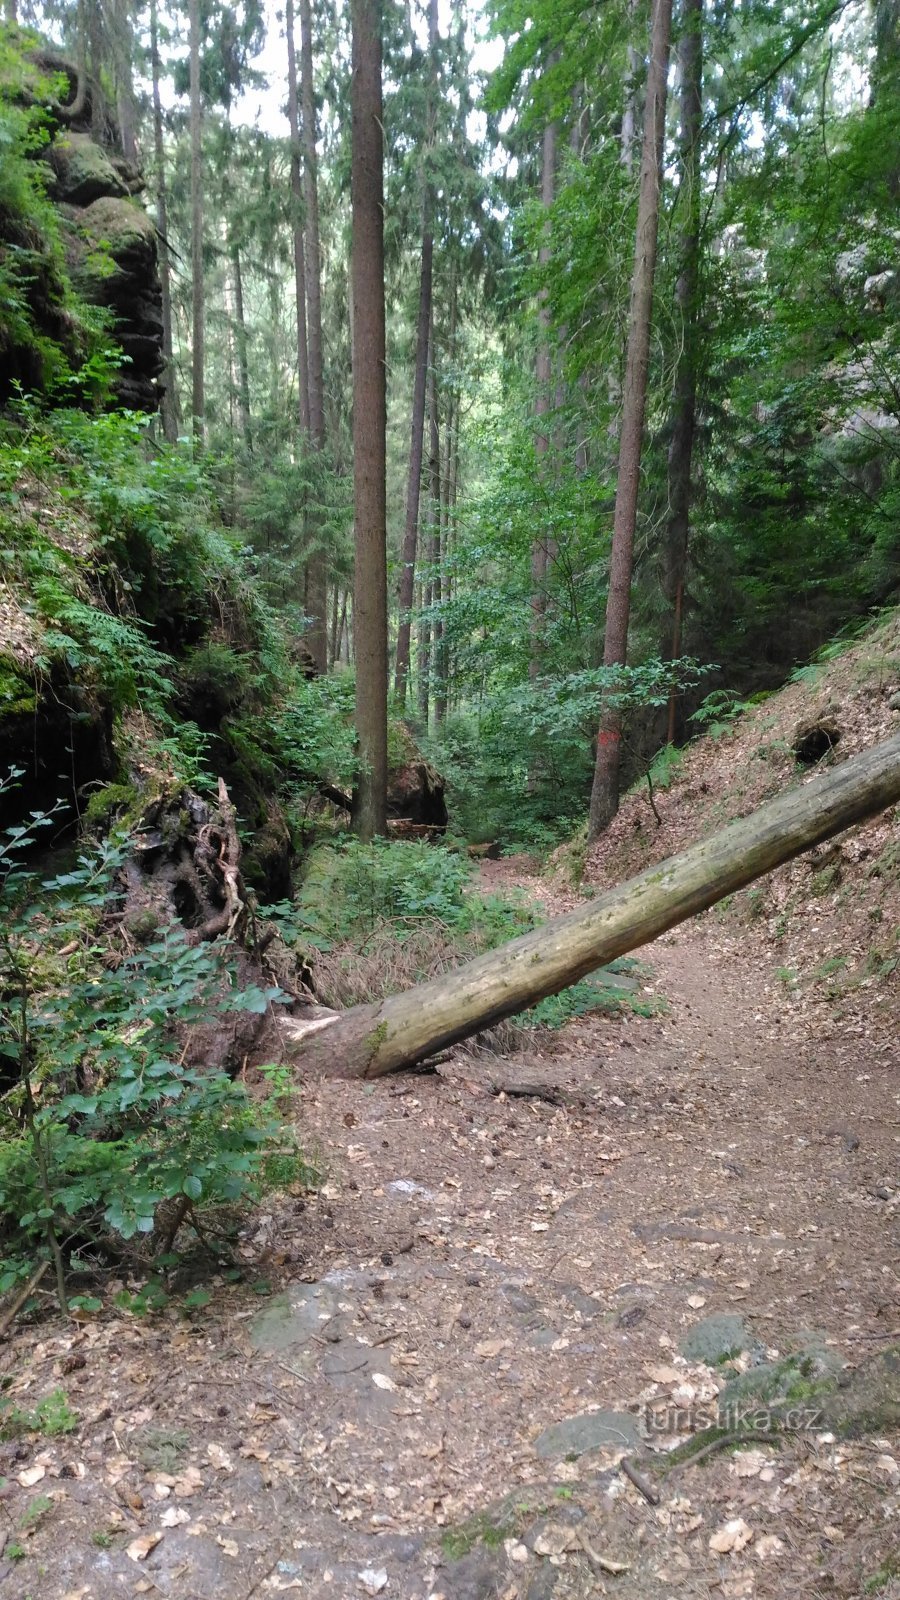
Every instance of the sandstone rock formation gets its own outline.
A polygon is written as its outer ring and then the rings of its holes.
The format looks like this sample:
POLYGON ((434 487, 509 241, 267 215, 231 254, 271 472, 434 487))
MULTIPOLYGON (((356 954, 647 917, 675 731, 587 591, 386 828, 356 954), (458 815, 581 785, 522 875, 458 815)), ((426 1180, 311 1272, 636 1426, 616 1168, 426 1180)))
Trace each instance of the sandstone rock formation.
MULTIPOLYGON (((7 97, 23 105, 41 105, 52 129, 50 143, 34 151, 47 172, 46 191, 60 218, 64 260, 60 263, 49 248, 41 249, 38 222, 0 215, 0 251, 28 249, 39 264, 28 286, 30 321, 77 368, 84 354, 84 333, 75 319, 62 314, 64 273, 85 301, 108 310, 110 331, 126 358, 113 386, 118 402, 134 409, 153 413, 160 403, 159 379, 163 368, 161 290, 158 272, 156 229, 139 198, 144 186, 140 171, 123 157, 113 121, 95 106, 93 88, 78 67, 54 49, 34 42, 34 36, 9 30, 22 53, 12 56, 18 77, 2 86, 7 97)), ((45 362, 13 334, 3 352, 9 383, 16 379, 26 387, 40 387, 45 362)))

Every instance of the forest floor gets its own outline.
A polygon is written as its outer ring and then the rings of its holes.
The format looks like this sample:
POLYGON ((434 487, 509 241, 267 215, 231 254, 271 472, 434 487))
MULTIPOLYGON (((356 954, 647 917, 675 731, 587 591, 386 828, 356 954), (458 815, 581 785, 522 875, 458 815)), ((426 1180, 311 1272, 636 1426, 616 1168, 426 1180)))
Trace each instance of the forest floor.
MULTIPOLYGON (((897 1297, 898 1103, 890 1029, 822 1033, 814 1012, 790 1005, 746 931, 713 911, 645 951, 641 1001, 664 1000, 656 1014, 585 1018, 508 1058, 458 1051, 431 1075, 303 1085, 297 1110, 306 1141, 324 1163, 325 1183, 314 1196, 279 1199, 254 1216, 242 1244, 248 1282, 220 1285, 204 1310, 170 1309, 142 1320, 112 1310, 78 1328, 55 1321, 14 1329, 0 1356, 7 1397, 24 1409, 60 1389, 79 1422, 72 1433, 28 1435, 0 1446, 0 1595, 33 1600, 102 1600, 136 1594, 182 1600, 245 1600, 287 1590, 337 1600, 384 1593, 385 1600, 565 1600, 607 1594, 631 1600, 671 1597, 900 1597, 900 1304, 897 1297), (713 1419, 722 1389, 732 1415, 752 1410, 762 1436, 665 1470, 671 1445, 713 1419), (623 1454, 657 1490, 652 1505, 621 1471, 623 1454), (776 1437, 767 1395, 791 1395, 776 1437), (493 1093, 498 1084, 538 1087, 552 1098, 493 1093)), ((547 903, 547 889, 509 861, 483 864, 490 886, 516 880, 547 903)))

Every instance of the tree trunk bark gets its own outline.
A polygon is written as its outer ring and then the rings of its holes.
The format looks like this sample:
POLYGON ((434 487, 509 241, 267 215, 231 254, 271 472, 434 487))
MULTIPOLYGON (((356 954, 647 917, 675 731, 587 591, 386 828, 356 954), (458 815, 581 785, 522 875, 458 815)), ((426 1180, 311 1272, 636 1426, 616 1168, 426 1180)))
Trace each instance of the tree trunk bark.
POLYGON ((200 0, 189 0, 190 60, 191 212, 192 295, 192 418, 195 449, 201 450, 203 445, 205 405, 204 367, 205 361, 205 291, 203 249, 203 216, 202 117, 200 78, 201 24, 200 13, 200 0))
MULTIPOLYGON (((545 461, 549 447, 547 419, 550 407, 551 363, 550 336, 550 316, 547 288, 540 290, 538 313, 538 344, 536 357, 535 452, 539 473, 545 461)), ((548 538, 544 532, 533 541, 531 555, 531 630, 529 675, 532 680, 537 678, 540 672, 546 614, 546 586, 549 552, 548 538)), ((558 128, 555 121, 545 125, 542 147, 541 199, 546 218, 544 225, 544 240, 539 249, 539 264, 546 268, 552 255, 549 234, 549 213, 554 203, 557 156, 558 128)))
MULTIPOLYGON (((702 49, 703 0, 683 0, 680 51, 680 174, 679 203, 685 206, 680 242, 680 262, 674 300, 681 319, 681 340, 675 376, 671 435, 668 456, 668 493, 669 515, 665 538, 665 594, 671 608, 672 624, 668 646, 671 660, 680 658, 691 505, 691 477, 696 415, 697 369, 700 328, 698 312, 701 210, 702 49)), ((677 694, 673 687, 668 700, 667 743, 673 744, 676 736, 677 694)))
POLYGON ((383 134, 381 0, 352 0, 352 153, 353 419, 355 530, 353 620, 356 663, 356 727, 360 768, 355 797, 354 826, 364 840, 386 832, 387 786, 387 669, 386 452, 386 396, 383 213, 383 134))
MULTIPOLYGON (((440 440, 437 373, 433 363, 431 388, 429 465, 430 491, 429 520, 430 525, 429 560, 432 574, 430 582, 430 605, 439 607, 442 596, 441 567, 441 481, 440 440)), ((437 720, 437 702, 441 693, 440 674, 441 669, 442 629, 440 618, 436 617, 431 626, 430 679, 431 694, 435 704, 435 720, 437 720)))
POLYGON ((135 129, 135 101, 133 75, 134 43, 129 0, 115 0, 112 16, 114 35, 114 79, 116 88, 117 118, 123 155, 131 163, 137 165, 138 157, 135 129))
MULTIPOLYGON (((319 452, 325 447, 325 432, 320 241, 317 175, 316 116, 313 71, 312 21, 310 0, 299 0, 301 39, 301 88, 303 156, 303 193, 305 212, 305 266, 308 324, 309 424, 312 447, 319 452)), ((306 639, 318 671, 323 674, 327 671, 327 567, 325 551, 317 543, 308 564, 307 608, 310 619, 306 639)))
POLYGON ((102 71, 104 64, 104 31, 100 0, 82 0, 85 20, 87 57, 91 87, 91 133, 96 142, 103 144, 105 136, 106 110, 105 98, 102 91, 102 71))
MULTIPOLYGON (((642 152, 635 251, 619 448, 618 471, 605 632, 604 666, 622 666, 626 664, 635 530, 648 377, 650 341, 660 202, 663 172, 663 149, 672 0, 654 0, 642 152)), ((621 715, 614 696, 607 692, 603 698, 588 827, 589 840, 596 839, 617 811, 621 745, 621 715)))
POLYGON ((161 71, 159 49, 157 0, 151 0, 150 20, 151 67, 154 137, 154 155, 158 244, 158 259, 162 297, 163 353, 165 362, 164 383, 161 402, 161 413, 164 437, 170 443, 177 442, 179 421, 177 392, 175 381, 171 288, 168 236, 167 193, 163 120, 160 87, 161 71))
MULTIPOLYGON (((429 719, 432 665, 431 646, 432 631, 430 618, 423 614, 419 616, 417 635, 417 699, 419 719, 427 731, 429 719)), ((432 424, 436 402, 436 385, 433 311, 429 335, 429 348, 427 410, 429 419, 429 483, 428 522, 429 536, 426 552, 430 566, 434 503, 431 495, 432 473, 431 460, 433 447, 432 424)), ((433 578, 422 576, 420 583, 420 611, 424 613, 430 608, 433 596, 433 578)))
POLYGON ((297 333, 298 406, 301 430, 305 440, 309 439, 311 427, 309 365, 307 330, 307 298, 305 252, 303 219, 304 215, 299 112, 297 79, 293 0, 285 0, 285 23, 288 66, 288 113, 290 140, 290 176, 297 333))
POLYGON ((410 668, 411 618, 414 596, 422 470, 429 339, 432 316, 433 279, 433 196, 427 162, 434 134, 438 31, 438 0, 429 0, 428 19, 431 72, 426 109, 426 125, 422 167, 422 241, 409 461, 404 535, 398 593, 399 617, 395 664, 395 692, 401 711, 405 704, 410 668))
POLYGON ((640 104, 644 59, 633 42, 633 31, 637 23, 638 0, 628 0, 628 15, 629 37, 626 54, 627 60, 625 83, 625 97, 621 130, 620 153, 621 163, 629 174, 633 171, 637 130, 640 124, 640 104))
POLYGON ((283 1024, 286 1050, 310 1070, 339 1076, 373 1078, 411 1065, 579 980, 594 970, 639 947, 797 855, 900 800, 900 734, 783 795, 623 885, 450 973, 403 993, 326 1019, 313 1036, 286 1020, 283 1024))
POLYGON ((241 429, 248 453, 252 454, 253 448, 248 350, 243 295, 243 281, 239 245, 234 239, 231 244, 231 256, 235 314, 239 396, 241 419, 241 429))
POLYGON ((423 456, 423 449, 432 289, 433 239, 430 229, 430 206, 426 192, 423 224, 410 447, 407 486, 406 513, 399 588, 399 618, 395 665, 395 692, 401 711, 405 705, 410 666, 411 614, 413 608, 423 456))
MULTIPOLYGON (((439 594, 440 601, 450 601, 450 581, 447 567, 450 533, 450 503, 455 422, 459 401, 455 383, 455 304, 452 304, 448 345, 450 375, 446 396, 446 416, 443 459, 442 464, 438 445, 439 474, 438 479, 438 491, 440 499, 439 546, 440 567, 439 594)), ((447 715, 449 663, 448 638, 444 619, 439 619, 436 630, 436 645, 434 721, 437 728, 443 723, 447 715)))

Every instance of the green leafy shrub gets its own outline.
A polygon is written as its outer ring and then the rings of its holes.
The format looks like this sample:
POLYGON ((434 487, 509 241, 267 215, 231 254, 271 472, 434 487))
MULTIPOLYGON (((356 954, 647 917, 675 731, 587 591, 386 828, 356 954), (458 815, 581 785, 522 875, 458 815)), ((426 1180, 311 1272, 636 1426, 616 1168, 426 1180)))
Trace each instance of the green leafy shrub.
POLYGON ((230 963, 214 945, 190 945, 182 929, 169 930, 115 964, 95 941, 126 848, 120 839, 80 856, 72 870, 42 882, 18 860, 50 818, 34 814, 28 823, 7 830, 0 842, 0 1063, 6 1088, 0 1100, 0 1207, 5 1264, 0 1274, 0 1290, 16 1279, 35 1251, 50 1249, 62 1300, 69 1255, 78 1250, 100 1250, 111 1234, 125 1241, 152 1232, 165 1205, 175 1202, 183 1210, 245 1201, 265 1186, 267 1163, 292 1147, 269 1105, 258 1109, 227 1076, 184 1065, 175 1046, 175 1028, 234 1010, 261 1011, 280 998, 279 991, 240 987, 230 963))
POLYGON ((474 844, 498 839, 511 850, 526 848, 546 853, 570 834, 584 815, 593 771, 592 742, 596 735, 602 694, 608 692, 624 716, 666 705, 672 683, 682 690, 697 683, 707 670, 688 660, 664 663, 654 658, 640 666, 594 669, 562 673, 498 687, 485 699, 480 711, 450 718, 426 748, 446 779, 452 811, 465 837, 474 844))

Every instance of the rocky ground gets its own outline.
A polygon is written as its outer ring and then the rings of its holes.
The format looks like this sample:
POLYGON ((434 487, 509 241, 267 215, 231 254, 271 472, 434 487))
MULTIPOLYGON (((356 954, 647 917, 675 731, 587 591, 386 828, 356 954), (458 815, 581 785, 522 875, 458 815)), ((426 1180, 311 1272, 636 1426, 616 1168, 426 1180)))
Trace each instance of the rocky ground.
MULTIPOLYGON (((78 1423, 71 1432, 27 1432, 0 1447, 0 1594, 22 1600, 103 1600, 137 1594, 183 1600, 244 1600, 290 1589, 314 1597, 385 1596, 385 1600, 572 1600, 576 1597, 900 1596, 900 1305, 897 1294, 899 1089, 893 1038, 883 1030, 822 1036, 809 1010, 790 1006, 763 962, 749 959, 741 928, 713 913, 653 946, 636 1001, 654 1014, 572 1022, 547 1050, 504 1058, 458 1053, 438 1071, 363 1086, 333 1082, 303 1085, 296 1112, 326 1174, 317 1196, 286 1198, 254 1219, 243 1245, 246 1282, 217 1285, 211 1305, 139 1319, 111 1310, 78 1328, 51 1322, 14 1330, 0 1357, 7 1398, 25 1411, 59 1390, 78 1423), (753 1427, 746 1440, 707 1450, 717 1416, 728 1430, 753 1427), (688 1437, 703 1450, 695 1459, 671 1452, 688 1437)), ((522 877, 518 865, 485 863, 493 878, 522 877)))

